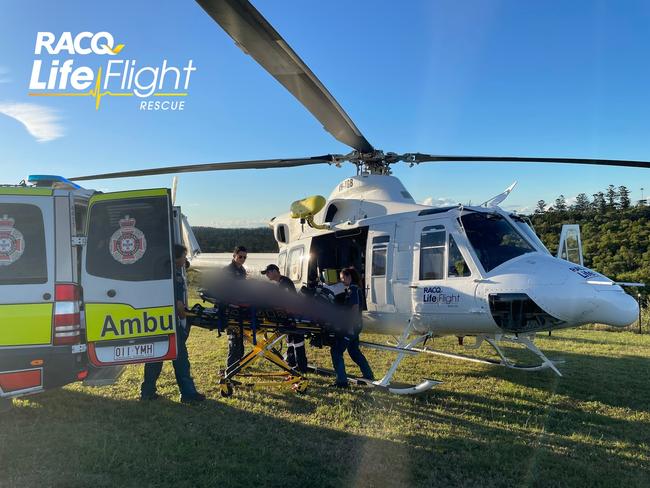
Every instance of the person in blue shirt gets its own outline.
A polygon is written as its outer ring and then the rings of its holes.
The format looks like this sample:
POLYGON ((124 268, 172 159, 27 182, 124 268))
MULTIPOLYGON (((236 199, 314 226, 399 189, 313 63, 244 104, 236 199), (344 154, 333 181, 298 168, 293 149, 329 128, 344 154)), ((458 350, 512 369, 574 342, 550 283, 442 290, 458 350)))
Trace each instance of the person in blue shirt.
POLYGON ((345 286, 343 306, 347 308, 352 317, 348 325, 337 333, 331 349, 331 356, 334 369, 336 373, 336 381, 332 386, 343 388, 348 387, 348 382, 343 354, 347 350, 352 360, 360 367, 363 379, 374 380, 374 375, 367 360, 359 348, 359 337, 362 327, 362 307, 364 302, 363 293, 358 284, 353 282, 353 270, 345 267, 340 273, 340 279, 345 286))
MULTIPOLYGON (((174 371, 181 396, 181 402, 186 403, 202 402, 207 398, 196 390, 193 378, 190 373, 190 365, 186 342, 189 335, 190 327, 187 323, 185 310, 186 302, 186 285, 183 271, 187 262, 187 250, 184 246, 177 244, 174 247, 174 289, 176 316, 177 357, 173 362, 174 371)), ((144 380, 141 386, 141 400, 156 400, 159 396, 156 392, 156 382, 162 370, 163 362, 145 363, 144 372, 144 380)))

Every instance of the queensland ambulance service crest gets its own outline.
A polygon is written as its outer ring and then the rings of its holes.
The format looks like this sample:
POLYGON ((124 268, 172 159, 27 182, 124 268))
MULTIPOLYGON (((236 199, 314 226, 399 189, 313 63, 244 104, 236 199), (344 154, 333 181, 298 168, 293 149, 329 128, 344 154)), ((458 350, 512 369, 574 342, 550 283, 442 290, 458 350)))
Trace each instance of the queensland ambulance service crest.
POLYGON ((23 235, 19 230, 14 227, 15 220, 7 215, 4 215, 0 220, 0 266, 10 265, 17 261, 22 256, 25 247, 25 243, 23 235))
POLYGON ((138 261, 145 254, 147 245, 144 233, 135 226, 136 220, 127 215, 119 221, 120 228, 113 233, 109 242, 110 252, 114 259, 122 264, 132 264, 138 261))

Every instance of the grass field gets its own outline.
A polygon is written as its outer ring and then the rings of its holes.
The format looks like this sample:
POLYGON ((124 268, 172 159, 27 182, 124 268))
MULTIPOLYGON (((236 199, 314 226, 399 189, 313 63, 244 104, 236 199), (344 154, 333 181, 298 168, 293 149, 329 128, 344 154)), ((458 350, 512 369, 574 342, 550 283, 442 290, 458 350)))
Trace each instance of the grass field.
MULTIPOLYGON (((208 401, 198 405, 180 404, 171 365, 166 365, 158 386, 163 398, 147 403, 137 401, 143 366, 129 367, 115 386, 95 389, 74 385, 15 402, 14 409, 0 416, 0 485, 25 487, 228 486, 617 486, 650 487, 650 335, 577 329, 537 339, 550 358, 564 358, 564 379, 547 372, 527 373, 433 357, 406 358, 397 379, 416 382, 428 376, 445 382, 422 396, 398 397, 381 391, 356 388, 344 391, 330 389, 326 378, 314 377, 305 395, 273 390, 238 391, 228 400, 220 397, 216 376, 225 356, 226 339, 196 328, 188 341, 194 376, 199 389, 208 395, 208 401)), ((376 373, 386 369, 392 359, 387 353, 367 352, 376 373)), ((328 366, 328 350, 310 350, 311 359, 328 366)), ((455 339, 436 339, 435 346, 459 352, 455 339)))

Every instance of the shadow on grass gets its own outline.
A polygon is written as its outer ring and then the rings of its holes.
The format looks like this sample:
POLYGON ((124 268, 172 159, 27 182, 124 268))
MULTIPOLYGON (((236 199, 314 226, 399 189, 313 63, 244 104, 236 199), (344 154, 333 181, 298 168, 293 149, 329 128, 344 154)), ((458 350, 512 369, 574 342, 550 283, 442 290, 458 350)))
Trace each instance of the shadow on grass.
POLYGON ((336 395, 316 385, 313 397, 275 394, 259 396, 249 395, 236 400, 212 400, 189 406, 163 398, 151 402, 103 397, 94 390, 58 390, 34 398, 0 418, 1 486, 251 486, 503 486, 516 484, 539 485, 553 481, 560 486, 572 481, 597 483, 606 470, 632 486, 647 476, 634 461, 612 453, 603 446, 589 446, 589 459, 580 459, 582 444, 580 440, 554 439, 548 423, 546 406, 518 402, 516 398, 496 399, 474 394, 439 391, 417 398, 399 398, 380 391, 356 390, 336 395), (399 436, 392 431, 382 439, 350 432, 345 421, 362 423, 354 430, 364 432, 364 422, 376 432, 388 415, 397 422, 408 421, 399 436), (317 408, 324 408, 339 420, 340 427, 332 428, 312 425, 304 420, 317 408), (530 416, 539 416, 537 432, 527 429, 530 416), (302 413, 301 421, 292 418, 302 413))
MULTIPOLYGON (((27 406, 15 408, 0 419, 0 458, 2 462, 0 485, 5 486, 251 486, 302 486, 306 482, 311 486, 347 486, 359 477, 360 458, 364 452, 390 453, 402 447, 394 443, 303 424, 238 409, 225 402, 212 400, 190 406, 163 399, 144 403, 136 400, 117 400, 65 389, 32 398, 27 406)), ((368 475, 381 476, 389 485, 394 477, 386 464, 362 476, 368 486, 374 485, 368 475)), ((302 410, 305 406, 297 399, 291 406, 302 410)))
MULTIPOLYGON (((561 358, 565 363, 558 366, 564 376, 558 379, 552 371, 527 372, 498 367, 489 367, 489 374, 494 378, 528 387, 555 393, 580 402, 597 402, 614 407, 645 412, 650 412, 650 389, 648 383, 650 376, 650 358, 641 356, 608 357, 608 356, 570 353, 565 350, 555 350, 546 348, 544 352, 551 358, 561 358)), ((478 378, 485 375, 477 372, 468 372, 466 376, 478 378)))

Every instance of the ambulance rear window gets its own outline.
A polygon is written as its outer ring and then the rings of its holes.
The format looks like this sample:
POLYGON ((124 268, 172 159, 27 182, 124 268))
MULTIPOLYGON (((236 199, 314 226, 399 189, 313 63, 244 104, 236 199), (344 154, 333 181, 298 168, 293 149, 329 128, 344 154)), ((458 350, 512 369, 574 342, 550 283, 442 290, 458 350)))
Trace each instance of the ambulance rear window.
POLYGON ((112 201, 101 201, 93 204, 90 210, 87 247, 86 269, 89 274, 103 278, 126 281, 146 281, 170 279, 172 268, 170 245, 170 221, 167 199, 159 197, 147 197, 112 201))
POLYGON ((43 217, 41 210, 36 205, 12 203, 0 203, 0 285, 35 284, 46 283, 48 279, 47 272, 46 247, 43 217))

